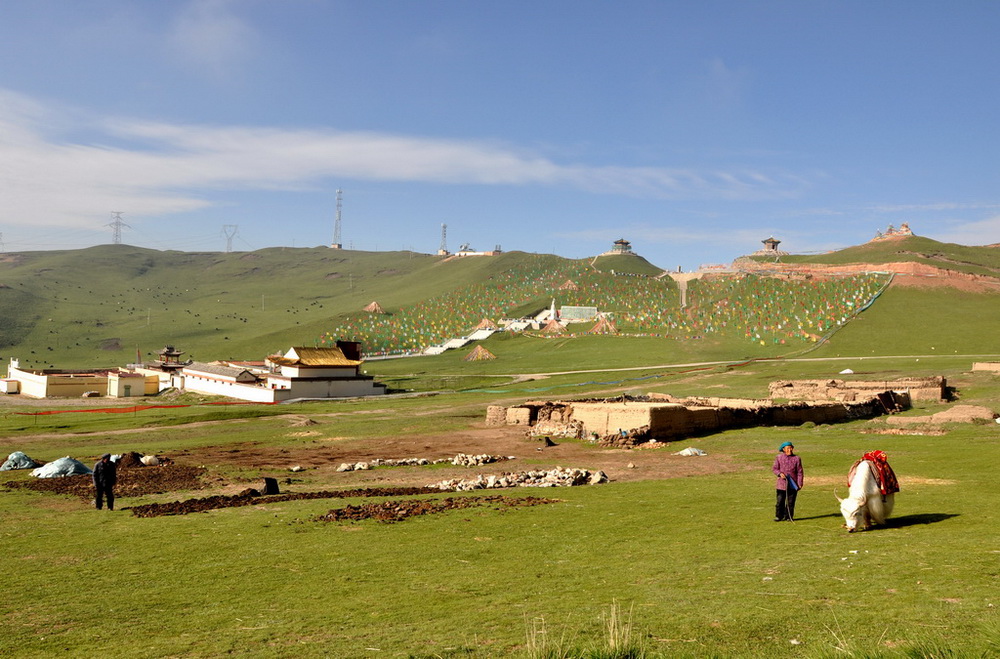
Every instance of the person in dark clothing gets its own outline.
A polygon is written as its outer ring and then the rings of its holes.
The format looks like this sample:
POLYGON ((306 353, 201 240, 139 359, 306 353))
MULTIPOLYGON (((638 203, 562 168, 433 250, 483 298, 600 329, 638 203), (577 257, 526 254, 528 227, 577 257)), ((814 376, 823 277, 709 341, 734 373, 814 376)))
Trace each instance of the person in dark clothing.
POLYGON ((116 469, 116 465, 111 459, 111 454, 104 454, 94 466, 93 471, 93 482, 96 490, 95 505, 97 509, 102 509, 103 499, 107 499, 107 506, 109 510, 114 510, 114 488, 117 480, 116 469))
POLYGON ((803 484, 803 470, 800 458, 794 454, 794 445, 790 442, 784 442, 779 448, 779 452, 774 461, 772 469, 777 478, 776 483, 776 501, 774 521, 794 520, 794 510, 797 493, 803 484))

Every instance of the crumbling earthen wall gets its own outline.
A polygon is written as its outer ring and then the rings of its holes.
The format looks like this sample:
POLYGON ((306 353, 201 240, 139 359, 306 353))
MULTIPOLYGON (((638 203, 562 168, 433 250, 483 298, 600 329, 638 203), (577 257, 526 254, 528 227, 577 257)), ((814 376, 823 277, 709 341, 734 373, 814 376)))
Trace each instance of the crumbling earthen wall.
POLYGON ((655 407, 668 406, 681 408, 681 406, 668 403, 629 402, 574 402, 572 409, 572 419, 582 423, 587 433, 595 433, 602 436, 651 424, 651 412, 655 407))
POLYGON ((489 426, 501 426, 507 424, 507 408, 503 406, 493 405, 487 407, 486 420, 486 424, 489 426))
MULTIPOLYGON (((909 406, 909 396, 887 390, 857 401, 796 401, 782 405, 769 400, 714 399, 689 399, 684 403, 661 400, 623 400, 556 402, 532 402, 506 409, 506 417, 508 425, 527 425, 531 427, 530 433, 537 436, 594 437, 614 443, 616 438, 628 438, 631 443, 646 438, 668 440, 707 434, 733 428, 780 425, 800 425, 807 422, 834 423, 878 416, 909 406), (712 405, 702 402, 709 400, 721 401, 726 404, 712 405)), ((502 415, 491 408, 487 419, 499 419, 502 415)))
POLYGON ((772 382, 769 386, 769 393, 772 398, 815 401, 830 400, 847 402, 866 399, 879 392, 889 391, 898 392, 907 392, 911 400, 926 400, 939 401, 947 398, 947 385, 946 378, 939 376, 922 378, 903 378, 895 380, 865 381, 848 381, 837 379, 781 381, 772 382))
POLYGON ((678 402, 690 406, 695 405, 699 405, 711 407, 724 407, 738 409, 758 410, 763 407, 770 407, 774 403, 769 399, 746 399, 715 397, 687 397, 682 399, 674 399, 674 402, 678 402))
POLYGON ((978 362, 972 364, 972 371, 977 371, 1000 372, 1000 362, 978 362))
POLYGON ((507 425, 521 425, 528 426, 533 425, 537 418, 537 409, 525 406, 507 408, 506 413, 506 421, 507 425))

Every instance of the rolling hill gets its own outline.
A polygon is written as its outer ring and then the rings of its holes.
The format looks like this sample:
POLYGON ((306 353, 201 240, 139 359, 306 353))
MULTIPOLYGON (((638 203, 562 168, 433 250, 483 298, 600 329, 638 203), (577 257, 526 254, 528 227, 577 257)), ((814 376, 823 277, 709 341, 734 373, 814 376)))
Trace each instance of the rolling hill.
POLYGON ((1000 278, 1000 246, 966 246, 950 243, 945 243, 914 235, 896 239, 867 243, 820 255, 791 255, 782 257, 782 262, 787 263, 841 265, 855 263, 884 264, 889 263, 912 262, 956 272, 1000 278))
MULTIPOLYGON (((661 339, 656 352, 731 354, 734 358, 786 354, 810 348, 819 337, 839 330, 869 351, 863 327, 895 332, 916 349, 927 335, 939 344, 950 335, 961 335, 964 348, 990 351, 1000 308, 996 295, 885 291, 885 279, 862 274, 830 281, 789 279, 749 275, 712 277, 689 284, 686 307, 682 308, 676 282, 653 277, 662 271, 638 256, 609 256, 586 260, 513 252, 493 257, 446 258, 409 252, 362 252, 316 248, 275 248, 239 253, 193 253, 151 250, 122 245, 105 245, 86 249, 0 255, 0 357, 20 359, 24 366, 71 368, 117 365, 152 356, 165 345, 173 345, 195 359, 258 359, 293 345, 315 345, 339 338, 361 340, 369 353, 411 351, 468 332, 484 317, 494 320, 534 313, 556 301, 560 305, 592 305, 612 314, 621 335, 589 339, 586 344, 661 339), (922 311, 918 328, 906 314, 917 307, 922 311), (362 310, 375 300, 385 313, 373 314, 362 310), (850 321, 871 301, 862 323, 850 321)), ((913 237, 899 241, 859 246, 828 255, 786 258, 788 262, 831 263, 910 261, 931 263, 982 276, 997 276, 997 248, 961 247, 913 237)), ((582 337, 590 325, 577 325, 568 331, 582 337)))

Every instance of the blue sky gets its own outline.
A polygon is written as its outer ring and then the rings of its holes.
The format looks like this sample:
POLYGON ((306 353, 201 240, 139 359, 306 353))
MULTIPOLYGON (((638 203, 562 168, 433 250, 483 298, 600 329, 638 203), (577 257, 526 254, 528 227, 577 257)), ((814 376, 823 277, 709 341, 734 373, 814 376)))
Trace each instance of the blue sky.
POLYGON ((226 226, 236 226, 232 249, 327 245, 333 238, 337 188, 343 188, 342 243, 353 249, 437 251, 445 223, 448 246, 555 253, 575 259, 601 253, 621 236, 659 267, 690 270, 754 251, 771 234, 791 253, 817 252, 863 243, 888 226, 908 222, 917 235, 969 245, 1000 243, 1000 47, 1000 2, 940 2, 486 1, 272 0, 0 0, 0 238, 7 252, 85 247, 112 241, 112 212, 122 212, 122 242, 157 249, 224 251, 226 226))

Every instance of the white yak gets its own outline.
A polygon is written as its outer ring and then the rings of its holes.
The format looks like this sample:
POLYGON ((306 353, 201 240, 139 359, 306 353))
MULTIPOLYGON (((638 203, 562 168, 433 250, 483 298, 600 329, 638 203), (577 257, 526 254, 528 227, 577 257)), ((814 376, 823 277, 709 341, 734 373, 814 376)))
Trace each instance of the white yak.
POLYGON ((894 504, 894 493, 882 495, 878 479, 870 461, 862 460, 857 466, 849 483, 849 493, 847 498, 843 499, 838 498, 848 532, 855 532, 860 520, 866 531, 874 524, 884 524, 887 518, 891 515, 894 504))

